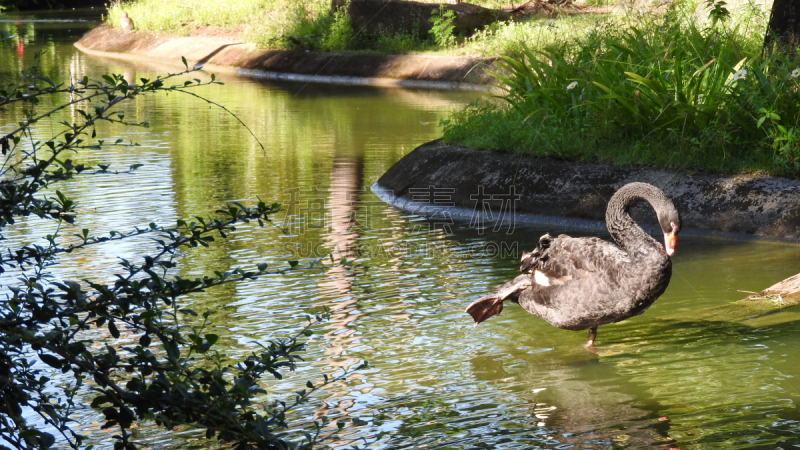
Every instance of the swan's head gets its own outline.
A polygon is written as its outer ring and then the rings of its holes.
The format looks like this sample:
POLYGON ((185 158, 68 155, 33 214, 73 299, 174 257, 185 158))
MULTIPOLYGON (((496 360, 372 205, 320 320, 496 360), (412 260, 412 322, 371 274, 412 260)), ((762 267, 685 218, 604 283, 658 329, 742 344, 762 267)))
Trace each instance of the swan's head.
POLYGON ((671 203, 668 208, 665 208, 658 216, 660 226, 664 235, 665 251, 669 257, 674 255, 677 237, 681 229, 681 224, 680 215, 671 203))

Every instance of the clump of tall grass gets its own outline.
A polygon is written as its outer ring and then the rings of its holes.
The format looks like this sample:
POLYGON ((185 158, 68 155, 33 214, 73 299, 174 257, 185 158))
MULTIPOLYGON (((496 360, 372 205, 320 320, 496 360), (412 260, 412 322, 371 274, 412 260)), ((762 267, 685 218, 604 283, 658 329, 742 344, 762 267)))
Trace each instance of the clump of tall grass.
POLYGON ((505 90, 501 103, 481 103, 459 113, 445 123, 445 139, 472 145, 578 159, 727 171, 762 171, 787 174, 800 173, 800 68, 794 55, 761 56, 763 33, 745 32, 745 22, 734 23, 717 20, 698 22, 689 19, 684 11, 676 10, 659 17, 641 17, 628 27, 606 26, 600 23, 577 43, 549 44, 537 50, 524 47, 521 58, 503 57, 501 68, 495 75, 505 90))
POLYGON ((555 18, 545 17, 532 17, 524 20, 514 19, 507 22, 495 22, 460 42, 455 52, 469 54, 521 56, 525 47, 540 48, 560 43, 571 42, 578 42, 585 34, 599 23, 620 22, 621 17, 604 14, 581 14, 579 15, 563 15, 555 18))
POLYGON ((243 38, 264 48, 340 51, 349 48, 353 40, 354 36, 344 9, 332 11, 328 3, 298 2, 292 2, 281 14, 274 11, 264 11, 262 20, 254 23, 250 22, 244 27, 243 38))

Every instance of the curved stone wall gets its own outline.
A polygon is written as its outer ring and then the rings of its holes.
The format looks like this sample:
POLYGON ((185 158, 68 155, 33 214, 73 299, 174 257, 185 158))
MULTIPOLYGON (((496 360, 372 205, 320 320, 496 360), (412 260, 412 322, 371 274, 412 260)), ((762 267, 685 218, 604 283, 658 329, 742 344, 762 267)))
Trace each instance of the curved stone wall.
POLYGON ((75 44, 78 49, 88 54, 112 58, 162 62, 182 67, 181 57, 185 57, 190 66, 202 66, 206 69, 236 73, 245 76, 279 80, 351 85, 392 86, 416 88, 488 90, 494 79, 483 69, 492 65, 496 58, 464 56, 396 55, 335 53, 259 49, 254 45, 222 37, 194 36, 184 37, 118 30, 107 26, 101 26, 90 31, 75 44))
MULTIPOLYGON (((616 189, 629 182, 644 181, 659 187, 672 198, 681 214, 685 233, 737 238, 763 238, 793 241, 800 241, 800 180, 754 175, 734 175, 728 176, 678 173, 673 171, 572 162, 507 153, 471 150, 434 141, 417 148, 394 165, 374 185, 373 190, 385 201, 403 210, 426 216, 450 216, 477 221, 495 220, 546 223, 576 227, 603 228, 606 203, 616 189)), ((636 221, 652 228, 656 225, 655 216, 651 208, 645 204, 635 205, 631 213, 636 221)))

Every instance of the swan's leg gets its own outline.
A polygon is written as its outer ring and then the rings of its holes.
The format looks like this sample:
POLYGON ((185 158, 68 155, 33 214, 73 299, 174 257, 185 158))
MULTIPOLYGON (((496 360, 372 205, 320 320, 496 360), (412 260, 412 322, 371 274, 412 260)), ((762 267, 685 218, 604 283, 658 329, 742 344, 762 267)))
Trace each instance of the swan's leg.
POLYGON ((589 329, 588 337, 588 341, 585 347, 589 347, 593 346, 595 340, 597 335, 597 328, 596 326, 589 329))

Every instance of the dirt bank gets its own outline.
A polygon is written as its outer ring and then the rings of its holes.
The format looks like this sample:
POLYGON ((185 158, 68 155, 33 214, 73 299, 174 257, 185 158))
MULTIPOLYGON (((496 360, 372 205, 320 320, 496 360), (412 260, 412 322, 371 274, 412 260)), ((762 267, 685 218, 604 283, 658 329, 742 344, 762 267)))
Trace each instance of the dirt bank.
POLYGON ((329 53, 259 49, 253 45, 241 42, 226 36, 204 36, 184 37, 124 31, 101 25, 89 32, 74 45, 79 49, 88 54, 121 59, 154 61, 180 65, 182 55, 191 66, 200 65, 209 70, 231 72, 246 76, 253 76, 271 79, 339 84, 447 89, 487 89, 492 78, 482 69, 493 62, 494 58, 462 56, 387 55, 365 54, 329 53))

